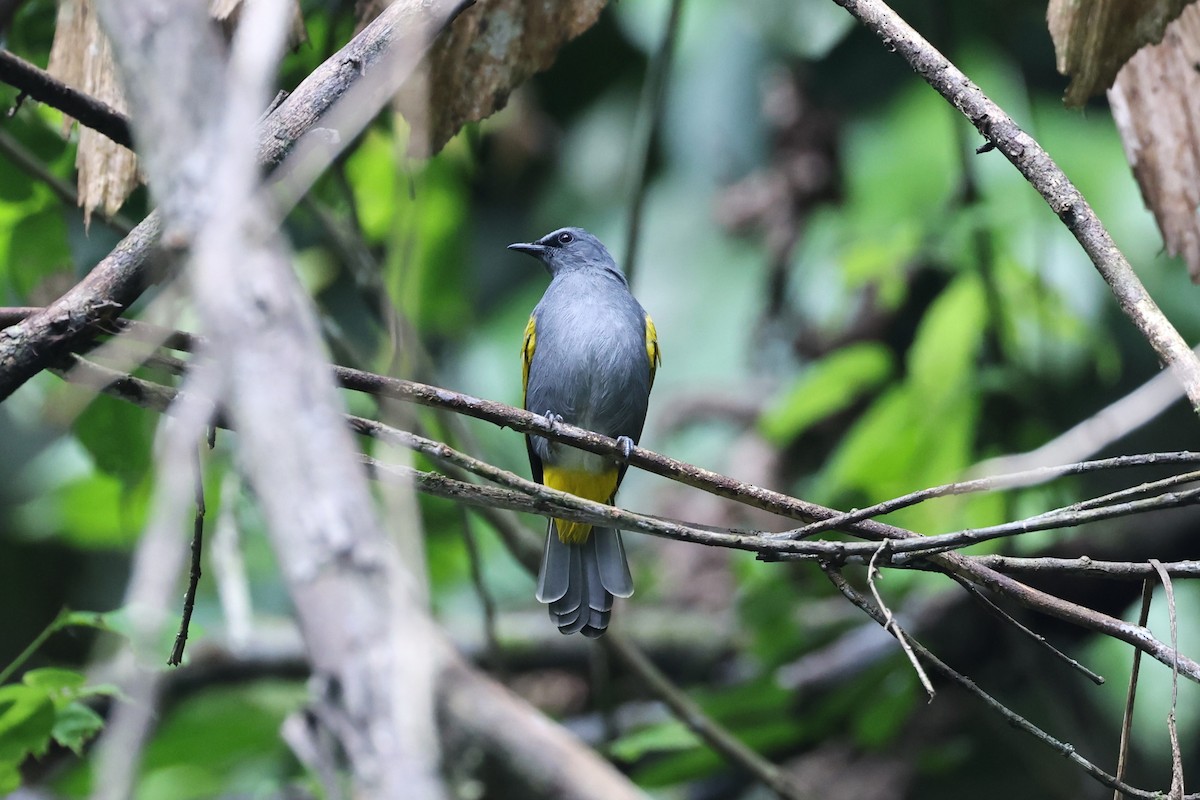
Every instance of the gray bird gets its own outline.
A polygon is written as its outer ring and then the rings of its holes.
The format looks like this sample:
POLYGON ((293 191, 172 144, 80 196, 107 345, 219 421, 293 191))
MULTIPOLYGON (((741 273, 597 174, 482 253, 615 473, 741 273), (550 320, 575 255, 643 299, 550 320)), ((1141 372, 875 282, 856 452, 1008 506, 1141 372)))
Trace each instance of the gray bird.
MULTIPOLYGON (((661 358, 653 321, 630 292, 626 278, 601 241, 583 229, 570 227, 557 230, 532 243, 512 243, 508 248, 537 257, 552 275, 550 285, 533 311, 526 328, 522 347, 524 407, 555 422, 563 421, 619 440, 627 456, 642 434, 651 387, 661 358)), ((602 635, 609 623, 614 596, 629 597, 634 589, 619 530, 552 518, 550 522, 535 597, 549 606, 550 616, 563 634, 580 632, 591 639, 602 635)), ((534 480, 547 486, 610 505, 628 467, 610 459, 536 436, 525 436, 534 480)))

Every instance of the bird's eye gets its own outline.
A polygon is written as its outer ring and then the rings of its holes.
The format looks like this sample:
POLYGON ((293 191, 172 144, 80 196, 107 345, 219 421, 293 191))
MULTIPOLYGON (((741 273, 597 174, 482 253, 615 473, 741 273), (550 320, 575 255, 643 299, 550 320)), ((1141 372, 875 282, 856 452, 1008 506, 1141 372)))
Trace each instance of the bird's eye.
POLYGON ((557 237, 559 243, 565 245, 571 243, 574 239, 573 235, 568 232, 563 232, 557 237))

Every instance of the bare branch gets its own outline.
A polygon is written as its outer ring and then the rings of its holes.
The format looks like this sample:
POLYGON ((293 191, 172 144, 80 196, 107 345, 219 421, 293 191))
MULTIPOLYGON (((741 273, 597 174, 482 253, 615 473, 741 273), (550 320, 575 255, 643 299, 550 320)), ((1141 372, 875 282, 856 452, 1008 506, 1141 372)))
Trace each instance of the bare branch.
MULTIPOLYGON (((560 503, 552 496, 532 497, 518 491, 472 485, 434 474, 371 462, 377 475, 391 475, 414 483, 421 491, 471 504, 478 504, 503 532, 508 527, 503 518, 497 516, 496 508, 518 508, 550 516, 602 523, 611 520, 613 512, 628 514, 603 505, 593 513, 581 510, 587 502, 568 496, 560 503)), ((1143 624, 1134 626, 1011 582, 1007 594, 1035 610, 1044 611, 1115 637, 1169 664, 1177 663, 1186 668, 1189 662, 1151 637, 1143 624)), ((1029 731, 1078 763, 1108 785, 1126 786, 1075 755, 1070 747, 1050 737, 982 692, 967 679, 953 672, 957 680, 1021 729, 1029 731)), ((118 374, 107 390, 126 398, 139 399, 151 407, 167 408, 174 391, 118 374)), ((532 569, 537 567, 537 547, 525 547, 525 540, 509 530, 506 539, 520 560, 532 569)), ((620 525, 636 529, 644 525, 638 515, 620 516, 620 525)), ((787 544, 812 547, 832 544, 823 542, 795 542, 787 544)), ((930 663, 927 651, 913 642, 914 651, 930 663)), ((1150 793, 1128 787, 1137 797, 1154 797, 1150 793)), ((951 561, 948 572, 957 578, 962 578, 951 561)), ((777 540, 764 540, 764 545, 773 547, 784 543, 777 540)), ((103 374, 104 368, 90 364, 87 368, 103 374)), ((970 564, 974 558, 957 556, 960 561, 970 564)), ((519 487, 520 477, 505 478, 519 487)), ((535 490, 548 491, 534 483, 535 490)), ((867 608, 875 609, 863 599, 867 608)), ((886 619, 880 613, 876 620, 886 619)))
POLYGON ((455 658, 446 665, 440 685, 440 705, 456 729, 490 754, 500 757, 507 770, 521 777, 525 786, 538 787, 540 796, 576 800, 645 800, 644 794, 607 762, 568 732, 552 724, 505 688, 455 658))
MULTIPOLYGON (((1172 682, 1171 705, 1167 718, 1172 758, 1172 777, 1170 793, 1171 800, 1182 798, 1184 791, 1184 783, 1181 753, 1176 718, 1178 699, 1178 659, 1172 666, 1172 682)), ((1160 562, 1152 558, 1149 563, 1154 567, 1163 586, 1166 596, 1171 637, 1171 645, 1177 655, 1178 652, 1178 631, 1176 607, 1172 581, 1160 562)))
POLYGON ((127 117, 107 104, 58 80, 47 72, 6 50, 0 49, 0 81, 19 89, 23 94, 58 110, 123 146, 132 149, 133 141, 127 117))
MULTIPOLYGON (((972 561, 994 570, 1005 573, 1028 574, 1049 574, 1129 580, 1141 580, 1154 577, 1157 571, 1147 562, 1121 562, 1097 560, 1084 556, 1076 558, 1018 557, 991 555, 971 556, 972 561)), ((1169 575, 1175 578, 1200 578, 1200 560, 1163 563, 1169 575)))
MULTIPOLYGON (((866 543, 790 541, 742 534, 725 534, 633 514, 605 504, 590 510, 587 500, 557 493, 530 482, 536 513, 603 524, 618 520, 621 527, 695 542, 772 553, 777 557, 831 558, 842 564, 851 554, 869 558, 877 548, 866 543), (559 510, 561 500, 572 511, 559 510)), ((1170 666, 1175 661, 1171 650, 1146 629, 1037 590, 980 564, 977 557, 948 553, 929 557, 934 567, 1008 597, 1027 608, 1124 641, 1170 666)), ((454 410, 588 449, 623 458, 614 440, 564 424, 550 426, 544 418, 492 401, 487 401, 443 389, 338 367, 336 372, 344 386, 402 399, 413 398, 424 404, 454 410)), ((797 505, 820 510, 822 516, 832 516, 838 512, 737 481, 637 447, 630 462, 720 495, 770 505, 792 514, 797 505), (773 504, 774 496, 782 498, 784 502, 773 504)), ((88 380, 123 399, 160 410, 167 408, 174 391, 79 360, 77 369, 82 368, 88 380)), ((856 534, 878 526, 898 539, 893 548, 911 541, 918 545, 929 537, 868 520, 849 527, 856 534)), ((468 503, 481 489, 467 484, 455 487, 442 483, 447 496, 468 503)), ((510 502, 530 502, 518 495, 506 497, 503 490, 488 489, 494 498, 479 503, 514 509, 510 502)), ((1180 656, 1181 668, 1190 679, 1200 681, 1200 664, 1180 656)))
MULTIPOLYGON (((0 402, 29 379, 90 337, 89 327, 115 318, 159 278, 153 258, 160 233, 161 217, 155 211, 140 224, 76 286, 45 309, 0 334, 0 402)), ((364 67, 377 64, 395 46, 412 42, 407 35, 409 29, 397 24, 417 4, 429 20, 420 28, 427 33, 445 27, 469 2, 442 2, 435 3, 393 3, 382 15, 313 73, 259 126, 258 153, 259 163, 276 164, 298 140, 315 127, 330 108, 364 77, 364 67)), ((404 75, 396 74, 389 79, 401 80, 404 75)))
POLYGON ((724 728, 720 726, 694 701, 670 682, 644 654, 625 638, 613 632, 601 640, 604 646, 637 674, 638 678, 658 695, 684 724, 726 759, 748 771, 758 780, 782 797, 797 800, 808 797, 808 793, 800 789, 785 772, 734 737, 724 728))
POLYGON ((928 696, 929 701, 933 700, 936 694, 927 674, 917 658, 907 636, 899 625, 889 607, 884 603, 877 587, 877 583, 880 573, 876 562, 881 553, 888 547, 889 541, 884 541, 878 546, 868 565, 867 575, 868 585, 877 606, 882 612, 884 617, 883 628, 896 639, 917 675, 928 696))
POLYGON ((975 599, 981 603, 990 613, 1012 626, 1039 645, 1045 648, 1056 658, 1074 669, 1094 684, 1102 686, 1105 682, 1104 678, 1054 646, 1042 635, 1037 633, 1016 619, 976 587, 968 582, 959 580, 960 585, 975 599))
MULTIPOLYGON (((913 641, 912 645, 917 654, 938 673, 954 682, 998 713, 1008 724, 1031 735, 1083 769, 1087 773, 1106 786, 1119 789, 1130 795, 1149 800, 1161 797, 1161 793, 1139 789, 1129 785, 1102 770, 1080 755, 1072 745, 1059 741, 989 695, 970 679, 953 669, 917 641, 913 641)), ((836 568, 822 562, 821 567, 833 585, 849 600, 882 626, 886 623, 884 614, 851 586, 836 568)), ((1197 800, 1200 795, 1191 795, 1184 800, 1197 800)))
POLYGON ((1106 470, 1164 464, 1183 464, 1200 463, 1200 453, 1188 451, 1125 456, 1053 466, 1039 466, 1021 471, 999 474, 927 488, 842 514, 785 533, 792 538, 803 538, 825 531, 841 528, 850 523, 880 516, 936 498, 982 492, 1035 486, 1065 476, 1106 470))
POLYGON ((207 512, 204 493, 203 470, 199 449, 197 448, 192 466, 194 470, 194 496, 196 507, 194 518, 189 576, 179 628, 172 651, 167 661, 169 666, 179 666, 182 662, 201 572, 201 563, 204 523, 207 512))
POLYGON ((974 83, 881 0, 833 0, 875 33, 889 50, 899 53, 913 69, 961 113, 1018 169, 1073 234, 1113 292, 1119 306, 1154 349, 1161 361, 1172 368, 1185 391, 1194 410, 1200 413, 1200 360, 1163 314, 1084 197, 1038 143, 1024 131, 974 83))
MULTIPOLYGON (((1120 738, 1116 776, 1118 780, 1123 780, 1128 761, 1128 751, 1129 747, 1142 655, 1140 650, 1134 649, 1133 658, 1123 715, 1120 738)), ((1143 582, 1141 607, 1138 624, 1143 627, 1147 625, 1153 594, 1153 584, 1149 578, 1143 582)), ((1122 800, 1124 794, 1117 788, 1114 792, 1114 800, 1122 800)))

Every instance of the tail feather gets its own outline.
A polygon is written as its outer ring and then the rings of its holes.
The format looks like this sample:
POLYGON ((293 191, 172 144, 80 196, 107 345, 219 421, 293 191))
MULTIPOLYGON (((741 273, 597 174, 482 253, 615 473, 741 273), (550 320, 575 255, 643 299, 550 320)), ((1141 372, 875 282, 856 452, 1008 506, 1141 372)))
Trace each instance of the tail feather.
POLYGON ((570 587, 571 570, 570 563, 570 549, 558 539, 553 520, 547 527, 547 537, 538 579, 536 598, 539 602, 550 603, 561 600, 567 593, 570 587))
POLYGON ((615 595, 625 597, 632 595, 633 587, 619 531, 606 528, 593 528, 591 536, 581 544, 567 544, 559 539, 555 526, 551 521, 538 581, 537 600, 548 603, 550 616, 563 634, 580 632, 591 639, 602 635, 608 626, 615 595))
POLYGON ((618 597, 626 598, 631 596, 634 590, 632 578, 624 549, 620 531, 612 528, 593 528, 591 538, 594 545, 599 577, 605 589, 618 597))

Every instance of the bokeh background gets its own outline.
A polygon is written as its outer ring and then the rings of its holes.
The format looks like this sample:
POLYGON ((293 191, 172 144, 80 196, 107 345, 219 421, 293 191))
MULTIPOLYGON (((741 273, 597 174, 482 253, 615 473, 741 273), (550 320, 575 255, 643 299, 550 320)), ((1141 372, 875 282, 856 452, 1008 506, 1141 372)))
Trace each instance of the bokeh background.
MULTIPOLYGON (((1150 379, 1160 367, 1068 232, 1000 153, 975 154, 982 141, 966 121, 836 5, 826 0, 685 1, 659 130, 652 140, 640 242, 631 259, 626 236, 648 119, 642 84, 668 15, 667 0, 620 0, 490 119, 465 129, 431 160, 408 156, 408 124, 388 113, 361 136, 286 222, 298 270, 319 308, 332 357, 341 364, 417 378, 482 397, 520 405, 520 340, 527 316, 549 280, 539 264, 504 248, 568 224, 589 228, 632 270, 632 288, 657 323, 663 355, 642 444, 661 453, 814 501, 846 509, 962 477, 983 460, 1038 447, 1150 379)), ((628 535, 638 594, 618 607, 615 621, 709 712, 823 798, 1102 797, 1111 791, 948 685, 931 704, 897 648, 808 565, 762 564, 750 555, 628 535)), ((45 373, 0 407, 0 666, 9 663, 61 609, 117 610, 154 483, 154 414, 72 388, 45 373)), ((615 761, 657 798, 767 797, 693 737, 634 680, 579 638, 560 638, 533 599, 533 582, 484 522, 447 501, 420 500, 436 616, 464 650, 615 761), (496 604, 496 648, 486 637, 479 582, 496 604)), ((206 462, 209 517, 223 543, 208 552, 244 570, 253 627, 230 630, 214 581, 202 581, 191 643, 195 669, 173 684, 144 766, 139 798, 269 797, 315 785, 278 739, 280 720, 303 703, 305 687, 285 597, 253 500, 237 480, 226 434, 206 462), (218 658, 241 647, 280 655, 258 671, 218 658)), ((1090 201, 1169 318, 1191 342, 1200 338, 1195 290, 1178 260, 1165 257, 1102 99, 1079 112, 1064 109, 1042 2, 895 3, 896 7, 1048 150, 1090 201)), ((1131 657, 1128 648, 1046 619, 1018 616, 1109 679, 1103 688, 1087 684, 941 577, 890 571, 880 586, 916 636, 999 699, 1111 771, 1131 657)), ((39 173, 0 156, 0 296, 6 305, 43 305, 69 287, 118 241, 120 222, 84 219, 39 173)), ((1171 559, 1194 555, 1195 512, 1184 510, 1029 536, 990 548, 1013 553, 1171 559)), ((927 534, 1004 521, 1103 492, 1111 478, 1079 478, 1014 492, 947 499, 894 514, 890 520, 927 534)), ((710 524, 782 529, 792 526, 632 469, 619 499, 628 508, 710 524)), ((1169 669, 1144 664, 1130 778, 1136 785, 1167 785, 1169 669)), ((0 122, 0 134, 61 181, 72 183, 74 148, 56 112, 28 102, 0 122)), ((287 57, 281 84, 291 87, 353 34, 353 3, 304 2, 309 42, 287 57)), ((1182 401, 1146 426, 1096 451, 1102 455, 1185 449, 1194 443, 1195 420, 1182 401)), ((1136 616, 1140 583, 1049 580, 1038 585, 1114 615, 1136 616)), ((7 47, 44 65, 55 20, 51 1, 28 0, 10 26, 7 47)), ((29 663, 80 668, 114 647, 112 635, 76 630, 51 637, 29 663)), ((84 796, 88 761, 55 751, 26 770, 32 785, 56 797, 84 796)), ((469 420, 463 446, 494 463, 527 475, 521 436, 469 420)), ((1197 692, 1182 685, 1178 712, 1188 767, 1199 767, 1197 692)), ((143 311, 188 326, 187 301, 158 295, 143 311)), ((1183 581, 1175 589, 1181 620, 1195 619, 1200 596, 1183 581)), ((462 796, 524 797, 487 781, 463 784, 462 796)), ((135 221, 148 210, 143 189, 120 212, 135 221)), ((371 399, 346 395, 355 413, 380 414, 371 399)), ((1165 603, 1156 602, 1150 626, 1166 638, 1165 603)), ((1181 625, 1180 648, 1196 650, 1195 626, 1181 625)), ((17 92, 0 85, 0 108, 13 108, 17 92)))

